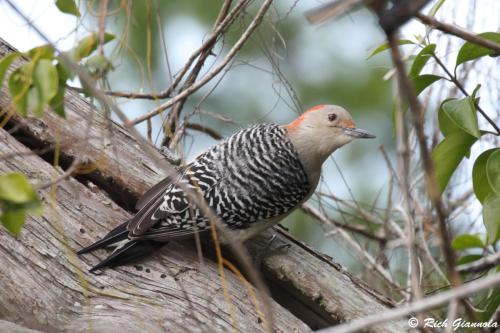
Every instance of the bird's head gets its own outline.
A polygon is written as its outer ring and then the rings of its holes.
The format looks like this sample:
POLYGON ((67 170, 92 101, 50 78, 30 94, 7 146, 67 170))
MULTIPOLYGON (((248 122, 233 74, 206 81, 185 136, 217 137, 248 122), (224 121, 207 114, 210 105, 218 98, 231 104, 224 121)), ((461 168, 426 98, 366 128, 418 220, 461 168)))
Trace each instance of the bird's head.
POLYGON ((335 150, 357 138, 375 138, 375 136, 363 130, 356 128, 355 124, 350 114, 344 108, 334 105, 318 105, 306 111, 299 117, 289 124, 285 126, 296 148, 303 154, 308 151, 312 154, 318 154, 318 157, 325 159, 335 150))

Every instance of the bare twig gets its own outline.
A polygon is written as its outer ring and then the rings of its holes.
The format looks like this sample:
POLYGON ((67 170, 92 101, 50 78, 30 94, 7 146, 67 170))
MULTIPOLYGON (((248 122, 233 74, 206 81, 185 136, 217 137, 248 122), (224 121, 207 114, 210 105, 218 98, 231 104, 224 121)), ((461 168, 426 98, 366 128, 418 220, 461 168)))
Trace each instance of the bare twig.
POLYGON ((125 127, 132 127, 160 113, 196 91, 207 83, 217 75, 236 55, 243 45, 249 38, 253 32, 259 25, 272 2, 272 0, 266 0, 260 8, 255 17, 241 36, 221 62, 215 68, 200 79, 168 101, 162 104, 148 113, 138 117, 125 123, 125 127))
POLYGON ((309 22, 315 24, 321 23, 334 18, 337 16, 344 14, 353 9, 353 8, 362 4, 364 0, 339 0, 341 1, 330 2, 320 6, 312 9, 306 13, 306 17, 309 22))
POLYGON ((99 33, 99 53, 101 56, 104 55, 104 50, 103 46, 105 42, 104 40, 105 38, 105 29, 107 14, 108 4, 108 0, 102 0, 99 5, 100 6, 99 11, 99 19, 98 23, 99 33))
POLYGON ((475 273, 482 272, 497 266, 500 265, 500 252, 497 252, 489 256, 485 257, 471 263, 458 266, 458 271, 461 273, 475 273))
POLYGON ((77 158, 75 158, 68 169, 66 171, 55 178, 45 183, 35 186, 37 190, 42 190, 57 184, 58 183, 64 180, 72 175, 79 165, 80 160, 77 158))
POLYGON ((420 13, 416 13, 415 16, 417 18, 423 23, 431 26, 441 31, 455 36, 463 39, 471 43, 488 48, 497 52, 500 53, 500 44, 480 37, 475 34, 460 27, 453 25, 441 22, 436 19, 420 13))
POLYGON ((186 123, 185 126, 186 128, 201 132, 206 134, 216 140, 220 140, 224 137, 221 137, 223 136, 213 129, 209 127, 194 123, 186 123))
POLYGON ((319 333, 347 333, 359 331, 365 328, 384 322, 390 321, 412 314, 435 308, 439 306, 447 303, 453 300, 459 300, 474 294, 480 291, 500 285, 500 273, 477 280, 472 283, 468 283, 447 291, 423 299, 419 301, 414 302, 392 309, 354 320, 348 323, 317 331, 319 333))

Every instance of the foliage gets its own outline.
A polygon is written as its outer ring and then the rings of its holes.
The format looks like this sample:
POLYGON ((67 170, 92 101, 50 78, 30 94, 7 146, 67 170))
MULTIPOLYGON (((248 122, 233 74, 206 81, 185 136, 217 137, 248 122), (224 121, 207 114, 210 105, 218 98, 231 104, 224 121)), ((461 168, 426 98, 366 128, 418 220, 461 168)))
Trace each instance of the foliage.
POLYGON ((56 4, 57 8, 62 12, 80 17, 80 13, 78 8, 74 0, 56 0, 56 4))
POLYGON ((27 179, 23 174, 14 172, 0 176, 0 221, 5 228, 15 236, 19 235, 27 213, 36 214, 41 214, 41 204, 35 192, 29 183, 27 179))

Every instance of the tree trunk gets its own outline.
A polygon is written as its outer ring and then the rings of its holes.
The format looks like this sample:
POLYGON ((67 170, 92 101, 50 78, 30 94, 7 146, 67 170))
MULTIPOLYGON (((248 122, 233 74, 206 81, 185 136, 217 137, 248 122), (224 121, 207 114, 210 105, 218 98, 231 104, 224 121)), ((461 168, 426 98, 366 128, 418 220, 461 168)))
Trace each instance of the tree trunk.
MULTIPOLYGON (((194 240, 172 242, 139 264, 105 270, 101 275, 88 274, 87 270, 108 254, 104 250, 78 258, 74 251, 93 242, 115 226, 127 220, 137 198, 165 175, 145 153, 126 129, 103 117, 76 93, 68 91, 65 100, 66 120, 48 110, 42 118, 12 116, 5 129, 0 131, 0 155, 24 152, 34 154, 23 154, 0 162, 0 173, 18 171, 27 175, 33 183, 43 183, 52 180, 61 172, 48 163, 53 159, 53 147, 59 143, 61 151, 60 165, 66 169, 76 157, 85 162, 86 173, 58 182, 53 189, 38 192, 44 203, 44 214, 39 217, 29 217, 20 237, 16 239, 0 228, 0 265, 2 269, 0 307, 0 318, 34 329, 48 331, 145 332, 186 331, 191 332, 240 330, 246 332, 266 331, 252 301, 252 295, 236 275, 226 270, 224 283, 219 276, 216 262, 209 255, 200 266, 194 240), (88 142, 84 141, 87 131, 88 118, 94 113, 88 142), (230 302, 224 297, 224 284, 228 290, 230 302), (44 150, 40 157, 35 153, 44 150)), ((342 269, 339 265, 292 238, 283 228, 278 227, 254 239, 249 246, 250 253, 259 253, 266 247, 269 236, 274 232, 278 235, 272 246, 287 244, 289 249, 262 256, 261 267, 274 299, 272 306, 275 330, 283 332, 305 332, 381 311, 392 306, 391 302, 342 269)), ((405 320, 370 328, 370 332, 402 332, 408 330, 405 320)), ((10 109, 10 97, 4 84, 0 93, 0 110, 10 109)), ((14 49, 0 39, 0 58, 14 49)), ((212 251, 204 245, 204 252, 212 251)), ((19 59, 14 66, 25 60, 19 59)))

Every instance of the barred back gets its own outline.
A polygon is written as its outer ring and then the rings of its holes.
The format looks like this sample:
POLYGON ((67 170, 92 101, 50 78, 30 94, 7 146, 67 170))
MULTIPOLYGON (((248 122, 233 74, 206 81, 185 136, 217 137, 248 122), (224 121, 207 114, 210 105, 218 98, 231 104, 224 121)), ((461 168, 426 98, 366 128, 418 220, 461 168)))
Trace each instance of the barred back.
MULTIPOLYGON (((277 125, 256 125, 240 131, 199 156, 185 168, 179 180, 195 191, 201 191, 207 203, 227 225, 233 228, 247 228, 253 223, 282 215, 294 208, 307 196, 311 188, 308 178, 292 143, 289 139, 285 129, 277 125)), ((208 220, 194 204, 190 204, 188 198, 176 182, 168 182, 157 197, 144 205, 139 212, 131 221, 128 228, 132 237, 165 240, 192 234, 194 223, 202 230, 208 227, 208 220)))

